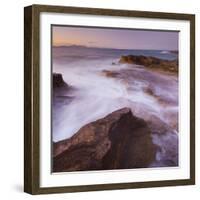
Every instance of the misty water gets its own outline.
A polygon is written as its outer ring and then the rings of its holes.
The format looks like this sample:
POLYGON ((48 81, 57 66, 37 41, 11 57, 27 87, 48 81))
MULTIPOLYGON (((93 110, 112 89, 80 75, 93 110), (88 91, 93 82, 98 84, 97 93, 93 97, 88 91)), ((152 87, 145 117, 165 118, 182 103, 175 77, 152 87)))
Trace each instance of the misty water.
POLYGON ((101 118, 114 111, 124 107, 129 107, 135 116, 142 118, 146 121, 154 121, 168 127, 164 134, 152 133, 153 142, 161 148, 157 153, 155 162, 152 163, 151 166, 163 166, 178 165, 178 75, 169 74, 148 70, 142 66, 118 63, 121 55, 140 55, 153 56, 165 59, 173 60, 178 56, 166 51, 119 50, 109 49, 101 49, 77 47, 63 47, 61 48, 53 48, 53 72, 62 74, 64 80, 71 88, 60 91, 54 91, 53 94, 60 94, 53 97, 53 129, 52 133, 53 141, 56 142, 73 136, 80 128, 86 124, 101 118), (104 74, 105 70, 115 72, 115 76, 109 78, 104 74))

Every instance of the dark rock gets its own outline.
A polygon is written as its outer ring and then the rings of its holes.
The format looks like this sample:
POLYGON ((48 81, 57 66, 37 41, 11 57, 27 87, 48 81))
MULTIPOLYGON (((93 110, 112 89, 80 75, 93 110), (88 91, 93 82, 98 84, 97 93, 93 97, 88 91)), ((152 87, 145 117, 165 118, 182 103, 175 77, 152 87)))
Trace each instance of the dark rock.
POLYGON ((56 107, 60 107, 64 105, 66 105, 72 102, 73 101, 75 97, 74 98, 73 92, 75 89, 71 86, 66 83, 63 79, 62 74, 57 73, 53 73, 53 105, 56 109, 56 107))
POLYGON ((66 87, 68 86, 67 83, 65 83, 63 79, 62 74, 58 73, 53 73, 53 86, 54 88, 59 87, 67 86, 66 87))
POLYGON ((148 167, 155 157, 157 146, 152 143, 152 139, 150 134, 150 130, 144 120, 134 116, 129 108, 123 108, 112 113, 103 118, 88 124, 81 128, 75 135, 70 138, 53 144, 53 171, 56 172, 68 171, 91 170, 125 169, 130 168, 141 168, 148 167))
POLYGON ((172 132, 173 130, 169 125, 164 122, 158 117, 154 115, 153 114, 150 118, 150 119, 147 120, 148 126, 151 130, 152 134, 157 134, 162 135, 168 132, 172 132))
POLYGON ((155 69, 169 72, 173 72, 178 73, 178 60, 172 60, 174 61, 166 60, 165 60, 149 56, 150 57, 144 56, 126 55, 128 56, 121 56, 119 63, 126 63, 131 64, 142 65, 151 69, 155 69))
POLYGON ((177 55, 178 53, 178 51, 176 50, 171 50, 170 53, 175 54, 177 55))

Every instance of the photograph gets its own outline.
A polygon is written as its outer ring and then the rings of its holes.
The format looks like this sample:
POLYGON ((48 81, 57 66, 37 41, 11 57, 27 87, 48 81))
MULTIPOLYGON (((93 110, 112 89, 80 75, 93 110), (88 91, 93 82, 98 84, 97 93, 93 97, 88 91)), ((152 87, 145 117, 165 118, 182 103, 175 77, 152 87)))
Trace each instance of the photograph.
POLYGON ((139 188, 146 188, 195 184, 195 14, 160 12, 136 10, 124 10, 78 7, 47 5, 31 5, 24 8, 24 156, 24 191, 30 194, 40 194, 61 193, 139 188))
POLYGON ((166 168, 179 167, 179 51, 179 31, 171 30, 162 30, 106 27, 79 26, 52 24, 51 29, 51 148, 51 167, 52 173, 87 171, 112 170, 166 168))

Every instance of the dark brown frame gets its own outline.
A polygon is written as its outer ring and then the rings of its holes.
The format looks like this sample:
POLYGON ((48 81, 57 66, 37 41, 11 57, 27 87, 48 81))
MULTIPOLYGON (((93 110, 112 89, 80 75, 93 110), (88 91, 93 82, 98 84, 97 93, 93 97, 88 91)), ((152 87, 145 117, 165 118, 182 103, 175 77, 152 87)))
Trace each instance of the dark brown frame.
POLYGON ((188 185, 195 184, 195 15, 189 14, 165 13, 157 12, 117 10, 89 8, 71 7, 40 5, 33 5, 24 8, 24 191, 31 194, 63 193, 64 192, 76 192, 91 191, 136 188, 158 187, 165 186, 188 185), (39 100, 40 82, 39 78, 40 70, 40 58, 39 47, 40 41, 39 32, 40 20, 39 22, 41 12, 62 13, 70 13, 96 15, 118 16, 127 17, 155 18, 159 19, 186 20, 190 22, 190 177, 189 179, 162 181, 136 182, 130 183, 122 183, 108 184, 77 186, 51 187, 41 188, 39 183, 40 177, 39 163, 40 153, 39 145, 40 143, 39 137, 40 117, 40 105, 39 100))

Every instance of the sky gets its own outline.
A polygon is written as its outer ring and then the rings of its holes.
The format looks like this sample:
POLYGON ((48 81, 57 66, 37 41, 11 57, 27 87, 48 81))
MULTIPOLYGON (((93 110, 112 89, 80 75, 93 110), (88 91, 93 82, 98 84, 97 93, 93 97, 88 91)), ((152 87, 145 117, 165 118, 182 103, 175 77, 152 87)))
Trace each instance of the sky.
POLYGON ((52 38, 53 46, 72 45, 83 45, 89 47, 111 48, 122 49, 138 49, 171 50, 178 50, 178 32, 170 31, 153 31, 151 30, 117 29, 93 28, 79 27, 57 26, 52 26, 52 38))

